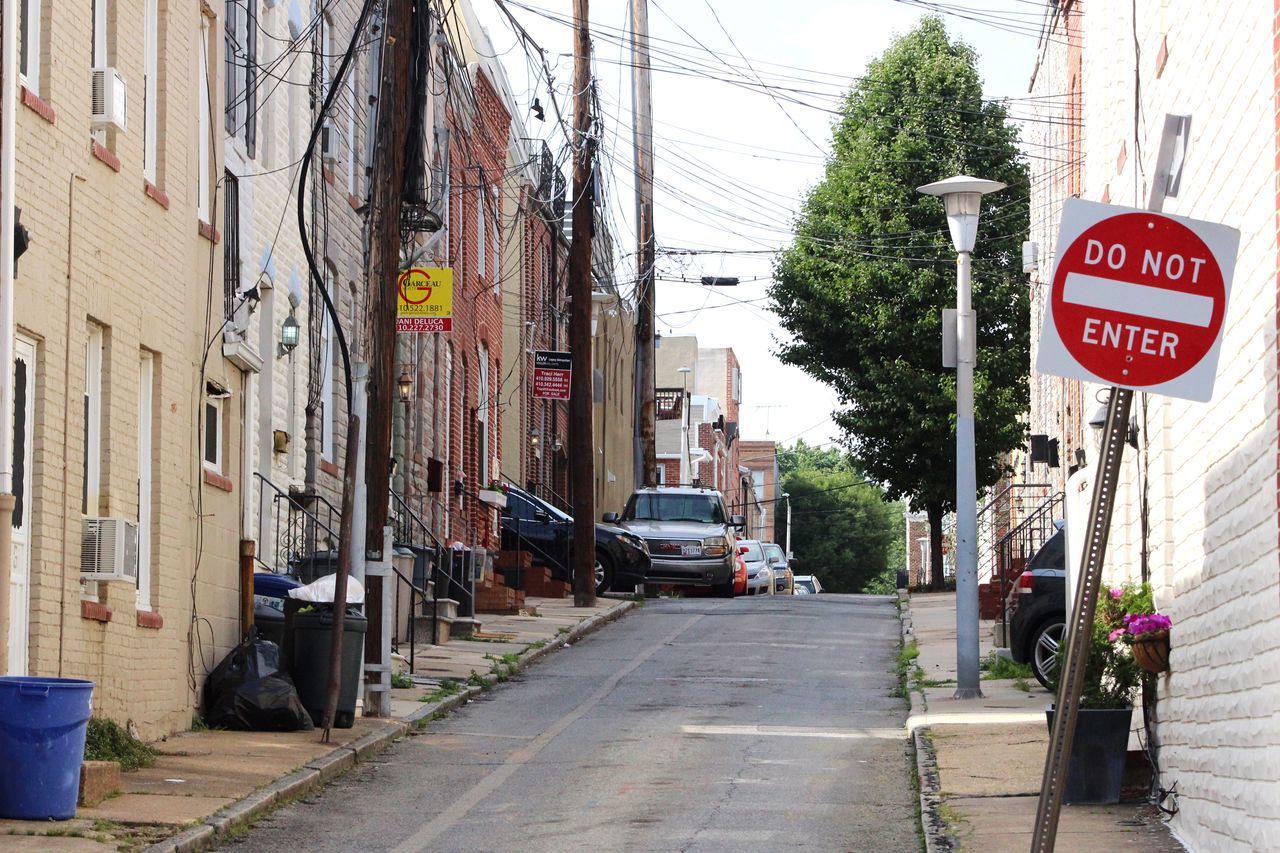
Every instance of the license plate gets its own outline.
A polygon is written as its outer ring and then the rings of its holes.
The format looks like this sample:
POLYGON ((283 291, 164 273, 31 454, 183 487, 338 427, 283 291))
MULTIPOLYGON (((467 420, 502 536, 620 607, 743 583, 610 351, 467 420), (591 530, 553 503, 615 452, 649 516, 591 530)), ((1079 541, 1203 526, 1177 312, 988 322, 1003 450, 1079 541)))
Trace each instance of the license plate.
POLYGON ((681 550, 682 556, 691 557, 701 556, 702 550, 701 545, 694 544, 692 545, 682 545, 681 550))

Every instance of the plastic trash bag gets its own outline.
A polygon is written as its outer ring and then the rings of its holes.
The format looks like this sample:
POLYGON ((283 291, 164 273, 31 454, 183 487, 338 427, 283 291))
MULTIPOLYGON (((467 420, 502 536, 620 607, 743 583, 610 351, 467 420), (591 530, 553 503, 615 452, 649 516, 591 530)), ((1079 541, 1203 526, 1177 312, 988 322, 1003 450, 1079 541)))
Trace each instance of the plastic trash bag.
POLYGON ((289 675, 280 668, 280 648, 273 642, 260 638, 255 626, 244 640, 224 658, 210 674, 204 686, 204 717, 206 724, 213 728, 255 731, 286 731, 311 730, 313 726, 310 716, 302 705, 289 675))
MULTIPOLYGON (((330 574, 319 578, 311 583, 288 591, 289 597, 303 602, 332 604, 335 596, 336 574, 330 574)), ((346 598, 347 604, 364 604, 364 589, 359 580, 349 576, 347 584, 346 598)))

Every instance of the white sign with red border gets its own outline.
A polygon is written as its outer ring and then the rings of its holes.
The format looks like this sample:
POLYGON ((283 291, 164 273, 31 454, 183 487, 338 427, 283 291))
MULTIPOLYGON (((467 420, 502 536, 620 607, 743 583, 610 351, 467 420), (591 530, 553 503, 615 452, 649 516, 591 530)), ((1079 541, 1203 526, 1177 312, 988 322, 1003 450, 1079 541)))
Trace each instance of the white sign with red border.
POLYGON ((1227 226, 1129 208, 1071 199, 1064 204, 1049 297, 1045 311, 1036 367, 1038 372, 1202 402, 1211 400, 1240 232, 1227 226))

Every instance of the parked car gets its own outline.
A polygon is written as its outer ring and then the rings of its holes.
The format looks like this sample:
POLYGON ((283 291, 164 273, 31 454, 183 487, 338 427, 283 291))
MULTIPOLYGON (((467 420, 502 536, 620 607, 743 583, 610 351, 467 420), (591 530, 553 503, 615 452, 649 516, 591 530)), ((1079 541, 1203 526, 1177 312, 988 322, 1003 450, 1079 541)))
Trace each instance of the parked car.
POLYGON ((734 577, 734 596, 747 595, 748 573, 747 566, 742 554, 740 552, 737 556, 734 577))
POLYGON ((822 592, 822 586, 816 577, 812 575, 798 575, 794 577, 794 584, 795 594, 817 594, 822 592))
POLYGON ((1057 650, 1065 638, 1067 607, 1065 585, 1065 530, 1059 529, 1032 556, 1006 599, 1006 616, 1008 623, 1010 654, 1016 662, 1030 665, 1037 680, 1047 688, 1056 664, 1057 650))
POLYGON ((602 519, 646 539, 651 557, 651 566, 647 580, 653 583, 710 588, 713 594, 724 597, 733 597, 733 577, 737 555, 735 531, 745 524, 744 516, 728 514, 721 492, 701 487, 659 487, 640 488, 630 497, 622 514, 606 513, 602 519))
POLYGON ((776 593, 794 594, 794 574, 787 556, 783 548, 777 543, 762 543, 766 557, 772 568, 776 593))
MULTIPOLYGON (((548 567, 555 579, 570 582, 572 577, 573 518, 553 505, 518 487, 506 485, 507 505, 503 511, 501 521, 503 550, 523 550, 533 553, 533 565, 548 567)), ((596 580, 597 594, 613 589, 623 589, 644 583, 649 571, 650 559, 646 540, 614 525, 596 523, 595 529, 596 580)))
POLYGON ((746 564, 748 574, 747 595, 772 594, 773 580, 772 570, 760 542, 755 540, 738 540, 738 552, 746 564))

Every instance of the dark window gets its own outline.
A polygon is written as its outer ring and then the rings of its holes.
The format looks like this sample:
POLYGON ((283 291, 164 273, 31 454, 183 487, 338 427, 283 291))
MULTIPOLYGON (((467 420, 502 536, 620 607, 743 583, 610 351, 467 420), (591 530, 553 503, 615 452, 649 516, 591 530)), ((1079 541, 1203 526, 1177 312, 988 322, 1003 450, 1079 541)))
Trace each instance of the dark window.
POLYGON ((240 275, 239 208, 238 179, 228 170, 225 174, 224 231, 224 316, 229 318, 234 314, 241 289, 240 275))
POLYGON ((19 358, 15 363, 13 441, 12 474, 13 492, 15 498, 12 525, 16 529, 22 526, 25 492, 25 462, 27 437, 25 433, 26 425, 27 391, 27 364, 19 358))
POLYGON ((217 467, 220 463, 219 432, 219 426, 220 410, 218 404, 211 402, 206 402, 204 432, 204 461, 210 465, 217 467))

